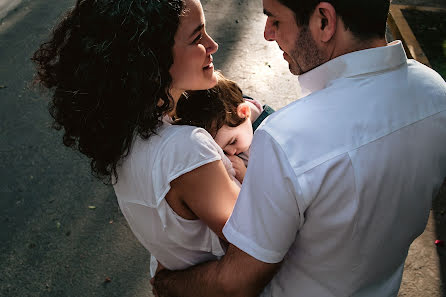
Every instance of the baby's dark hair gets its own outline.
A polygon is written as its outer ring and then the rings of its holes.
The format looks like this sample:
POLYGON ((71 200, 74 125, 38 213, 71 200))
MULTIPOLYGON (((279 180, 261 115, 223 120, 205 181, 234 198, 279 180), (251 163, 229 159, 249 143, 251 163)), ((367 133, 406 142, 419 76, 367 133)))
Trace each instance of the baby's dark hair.
POLYGON ((243 123, 247 119, 238 117, 237 108, 240 104, 245 102, 243 98, 242 90, 235 82, 224 77, 220 72, 216 72, 218 78, 218 82, 216 86, 208 90, 188 91, 181 97, 177 104, 176 113, 177 119, 176 124, 189 125, 200 127, 205 129, 214 137, 219 129, 224 125, 235 127, 243 123))

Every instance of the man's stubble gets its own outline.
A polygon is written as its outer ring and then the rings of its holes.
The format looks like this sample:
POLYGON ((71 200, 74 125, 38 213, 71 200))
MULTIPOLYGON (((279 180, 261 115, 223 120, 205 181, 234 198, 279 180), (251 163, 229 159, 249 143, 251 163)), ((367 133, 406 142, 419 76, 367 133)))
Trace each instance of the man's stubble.
POLYGON ((323 53, 318 47, 312 36, 308 26, 303 26, 300 32, 296 42, 295 46, 290 55, 294 63, 289 63, 289 68, 291 73, 295 75, 299 75, 309 71, 326 62, 326 60, 323 53))

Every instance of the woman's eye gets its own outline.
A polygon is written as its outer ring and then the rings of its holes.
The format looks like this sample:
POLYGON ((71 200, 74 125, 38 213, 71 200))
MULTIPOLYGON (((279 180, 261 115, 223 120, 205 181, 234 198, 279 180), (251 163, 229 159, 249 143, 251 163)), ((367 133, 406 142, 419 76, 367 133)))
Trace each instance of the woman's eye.
POLYGON ((229 144, 232 145, 233 145, 237 143, 237 139, 235 139, 229 144))
POLYGON ((279 23, 279 21, 274 21, 273 24, 273 26, 278 27, 279 23))
POLYGON ((203 37, 203 34, 200 33, 194 40, 193 43, 197 43, 200 42, 203 37))

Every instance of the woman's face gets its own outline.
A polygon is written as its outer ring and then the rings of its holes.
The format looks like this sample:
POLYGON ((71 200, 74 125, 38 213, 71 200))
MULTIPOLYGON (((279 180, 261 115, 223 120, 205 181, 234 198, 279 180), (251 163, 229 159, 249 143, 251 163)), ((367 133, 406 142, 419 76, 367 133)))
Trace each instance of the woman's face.
POLYGON ((206 33, 205 26, 205 20, 201 4, 199 0, 186 0, 185 13, 180 18, 180 23, 177 31, 175 35, 175 41, 173 49, 173 64, 170 69, 170 73, 172 77, 172 87, 171 92, 174 98, 186 90, 200 90, 212 88, 217 82, 217 78, 214 72, 212 54, 216 52, 218 48, 218 44, 206 33))

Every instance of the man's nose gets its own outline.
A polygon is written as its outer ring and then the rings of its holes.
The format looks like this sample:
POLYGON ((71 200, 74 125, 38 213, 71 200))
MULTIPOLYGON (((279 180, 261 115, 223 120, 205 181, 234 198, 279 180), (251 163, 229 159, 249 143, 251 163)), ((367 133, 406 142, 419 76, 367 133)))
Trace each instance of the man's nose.
POLYGON ((265 40, 270 41, 274 41, 275 39, 275 29, 273 25, 272 24, 271 20, 268 18, 265 25, 264 32, 264 36, 265 40))

